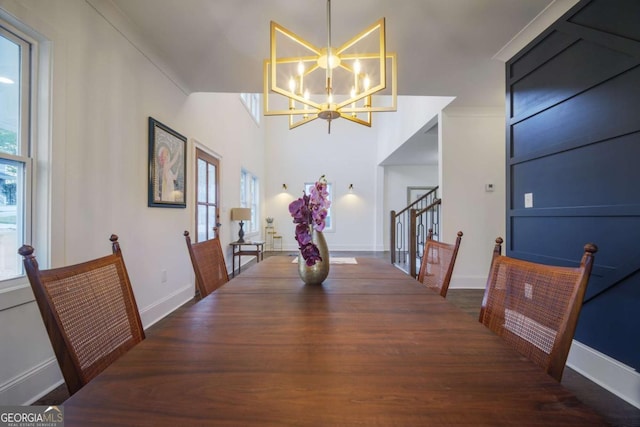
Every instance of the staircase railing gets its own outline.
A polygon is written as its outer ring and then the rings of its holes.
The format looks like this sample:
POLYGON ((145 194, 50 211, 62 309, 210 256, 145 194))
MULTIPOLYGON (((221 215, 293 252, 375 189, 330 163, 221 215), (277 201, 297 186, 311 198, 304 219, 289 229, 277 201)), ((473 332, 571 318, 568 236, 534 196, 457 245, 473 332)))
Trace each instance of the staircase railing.
POLYGON ((418 271, 429 229, 433 229, 433 240, 439 240, 440 211, 441 199, 437 198, 438 187, 436 187, 400 211, 391 210, 390 233, 390 242, 391 262, 412 276, 417 277, 418 271))

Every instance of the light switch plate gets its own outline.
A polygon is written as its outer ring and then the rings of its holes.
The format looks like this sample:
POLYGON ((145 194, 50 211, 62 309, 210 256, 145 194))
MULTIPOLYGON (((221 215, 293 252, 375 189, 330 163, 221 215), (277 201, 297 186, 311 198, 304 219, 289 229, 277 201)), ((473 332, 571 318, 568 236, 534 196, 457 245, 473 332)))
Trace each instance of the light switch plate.
POLYGON ((525 193, 524 196, 524 207, 527 208, 532 208, 533 206, 533 193, 525 193))

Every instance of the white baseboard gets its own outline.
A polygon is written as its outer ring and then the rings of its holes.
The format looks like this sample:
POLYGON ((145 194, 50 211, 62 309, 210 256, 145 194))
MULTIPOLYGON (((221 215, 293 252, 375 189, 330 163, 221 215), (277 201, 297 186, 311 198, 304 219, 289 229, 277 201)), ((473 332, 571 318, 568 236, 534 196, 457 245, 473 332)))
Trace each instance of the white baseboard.
POLYGON ((28 405, 47 393, 54 389, 63 383, 62 375, 54 356, 33 367, 29 370, 18 375, 0 386, 0 406, 20 404, 21 405, 28 405))
POLYGON ((188 284, 173 293, 160 300, 155 302, 155 303, 140 310, 140 315, 143 326, 146 329, 162 319, 194 297, 194 284, 188 284))
POLYGON ((458 276, 454 274, 452 277, 450 284, 450 289, 486 289, 487 276, 458 276))
POLYGON ((634 369, 606 355, 579 342, 574 340, 571 347, 567 362, 567 366, 634 406, 640 409, 640 374, 634 369))
MULTIPOLYGON (((28 405, 53 390, 64 382, 56 358, 52 357, 24 372, 21 373, 5 383, 0 385, 0 406, 17 404, 28 405)), ((161 300, 141 310, 140 314, 143 325, 147 328, 163 318, 188 301, 193 298, 194 290, 193 284, 188 284, 161 300)))

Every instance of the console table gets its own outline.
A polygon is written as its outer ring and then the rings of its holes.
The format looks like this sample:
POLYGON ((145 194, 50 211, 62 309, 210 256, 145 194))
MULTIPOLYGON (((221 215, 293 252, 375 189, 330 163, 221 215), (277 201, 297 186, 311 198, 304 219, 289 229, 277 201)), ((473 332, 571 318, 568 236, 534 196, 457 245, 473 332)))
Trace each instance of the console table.
POLYGON ((246 241, 244 242, 232 242, 229 244, 233 247, 232 260, 232 274, 235 278, 235 262, 236 256, 238 259, 238 275, 241 271, 241 256, 256 256, 256 262, 260 262, 263 258, 264 246, 264 241, 246 241))

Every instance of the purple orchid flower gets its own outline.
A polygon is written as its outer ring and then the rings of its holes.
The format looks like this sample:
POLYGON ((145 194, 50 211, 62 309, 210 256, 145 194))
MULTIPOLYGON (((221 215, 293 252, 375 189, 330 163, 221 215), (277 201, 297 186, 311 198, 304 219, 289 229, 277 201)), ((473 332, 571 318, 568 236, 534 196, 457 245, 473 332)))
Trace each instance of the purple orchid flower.
POLYGON ((302 197, 290 203, 289 208, 290 213, 296 226, 295 234, 295 238, 298 243, 303 258, 308 266, 313 266, 317 262, 322 260, 317 246, 312 242, 311 231, 313 229, 320 232, 324 230, 326 223, 326 219, 331 202, 328 198, 327 182, 323 174, 310 190, 309 195, 304 192, 302 197))

